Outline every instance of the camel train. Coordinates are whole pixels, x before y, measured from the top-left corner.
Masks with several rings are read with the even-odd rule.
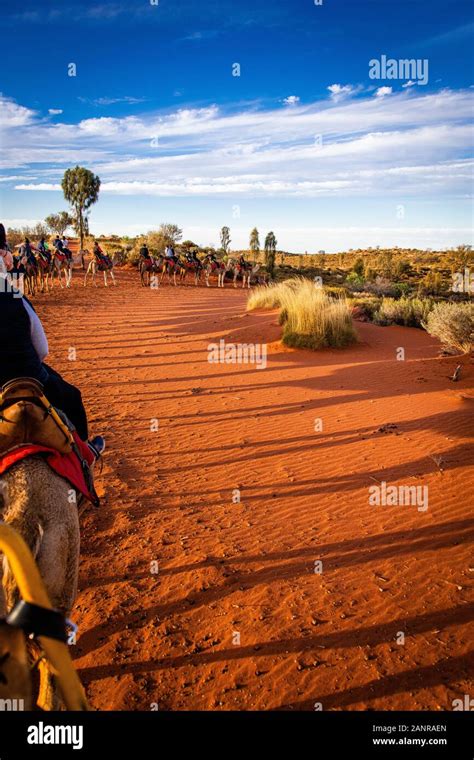
[[[138,269],[142,286],[157,286],[161,284],[166,276],[169,284],[172,280],[174,285],[185,284],[188,274],[193,275],[194,285],[198,285],[203,275],[207,287],[210,287],[211,277],[216,276],[217,287],[224,287],[226,275],[231,275],[234,289],[238,287],[238,278],[242,277],[242,288],[250,288],[253,281],[260,268],[260,264],[245,264],[230,258],[226,262],[217,260],[210,253],[201,260],[197,258],[188,259],[178,256],[170,258],[161,254],[157,256],[151,256],[147,259],[141,258],[138,265]]]

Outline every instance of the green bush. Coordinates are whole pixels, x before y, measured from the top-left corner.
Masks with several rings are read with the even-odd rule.
[[[433,307],[433,303],[431,299],[423,299],[403,297],[397,300],[390,298],[383,298],[379,308],[374,314],[373,317],[375,323],[381,325],[397,324],[406,326],[421,327],[423,322],[427,319],[429,313]]]
[[[474,303],[447,303],[443,302],[435,305],[432,310],[424,321],[423,326],[429,334],[439,339],[448,350],[454,350],[463,353],[469,353],[473,350],[474,342]]]

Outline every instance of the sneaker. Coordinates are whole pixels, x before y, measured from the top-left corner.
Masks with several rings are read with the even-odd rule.
[[[92,440],[88,441],[88,445],[97,460],[101,455],[102,455],[105,449],[105,439],[101,436],[95,436]]]

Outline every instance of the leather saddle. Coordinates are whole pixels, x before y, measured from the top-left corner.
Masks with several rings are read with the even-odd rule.
[[[34,378],[22,377],[13,380],[4,385],[0,391],[0,452],[5,452],[25,444],[35,444],[54,449],[64,454],[73,452],[74,438],[72,434],[73,426],[62,413],[53,407],[44,395],[42,384]]]

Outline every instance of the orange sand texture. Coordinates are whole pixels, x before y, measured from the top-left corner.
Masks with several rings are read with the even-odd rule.
[[[157,290],[140,288],[137,273],[118,270],[118,288],[83,288],[81,274],[76,272],[72,289],[34,298],[50,340],[50,363],[82,389],[93,433],[103,433],[108,441],[103,469],[96,482],[103,501],[99,511],[89,505],[82,521],[80,591],[72,617],[79,627],[74,661],[95,710],[314,710],[316,702],[325,710],[452,710],[452,700],[472,693],[473,564],[470,546],[474,532],[472,447],[473,419],[472,364],[468,358],[439,357],[439,343],[421,330],[357,324],[360,342],[350,349],[313,352],[282,348],[276,312],[245,313],[246,294],[242,290],[164,286]],[[268,367],[208,363],[207,345],[222,338],[229,342],[269,342]],[[382,480],[394,485],[428,485],[429,508],[369,505],[369,487]],[[448,380],[460,360],[464,368],[458,384]],[[396,348],[405,348],[406,361],[396,361]],[[77,361],[68,361],[68,348],[76,348]],[[241,489],[241,502],[234,504],[233,489]],[[323,431],[315,432],[316,419],[322,420]],[[396,643],[400,632],[405,633],[405,644]]]

